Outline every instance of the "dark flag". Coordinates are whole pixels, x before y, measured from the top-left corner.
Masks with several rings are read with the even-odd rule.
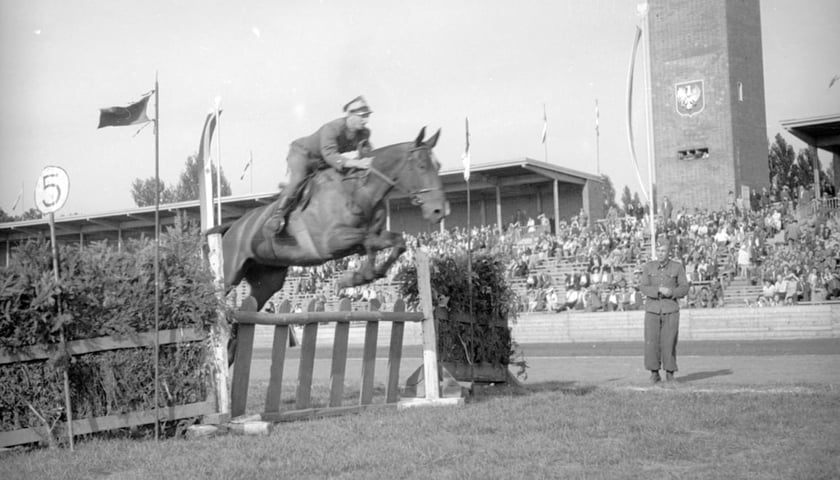
[[[137,102],[124,107],[109,107],[100,109],[100,119],[98,128],[113,126],[127,126],[146,123],[151,121],[146,114],[147,105],[150,97],[153,92],[150,92]]]

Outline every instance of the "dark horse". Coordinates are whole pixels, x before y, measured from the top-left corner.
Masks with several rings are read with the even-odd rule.
[[[366,254],[367,258],[356,272],[347,272],[340,282],[341,287],[366,284],[385,276],[391,266],[406,249],[405,242],[401,234],[385,230],[386,218],[385,198],[393,190],[401,191],[410,197],[413,204],[420,206],[425,220],[437,223],[449,212],[438,171],[440,166],[432,151],[439,137],[440,130],[425,142],[425,126],[414,141],[392,145],[374,150],[368,156],[373,157],[370,169],[352,172],[345,177],[332,170],[320,170],[308,181],[297,207],[291,212],[285,229],[279,237],[266,237],[261,229],[274,207],[273,203],[250,210],[234,222],[211,229],[208,233],[222,233],[224,284],[227,293],[245,278],[251,288],[251,295],[256,303],[243,308],[260,310],[271,296],[283,286],[289,267],[317,265],[353,254]],[[376,265],[376,252],[391,247],[390,256],[380,265]]]

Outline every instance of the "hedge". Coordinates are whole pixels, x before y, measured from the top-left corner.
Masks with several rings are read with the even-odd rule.
[[[154,242],[149,239],[129,241],[120,252],[105,241],[86,245],[60,245],[59,281],[54,280],[50,242],[40,239],[26,242],[14,249],[9,266],[0,269],[0,351],[11,354],[20,347],[59,343],[62,329],[68,341],[108,336],[115,337],[153,331],[155,321]],[[43,425],[33,409],[51,423],[64,420],[63,371],[69,372],[74,419],[153,409],[154,370],[153,347],[97,352],[71,357],[59,348],[49,360],[0,365],[0,430],[5,431]],[[203,239],[196,228],[182,228],[178,224],[162,235],[159,256],[161,302],[159,306],[160,330],[187,328],[206,329],[215,318],[217,308],[223,307],[217,299],[207,261],[202,258]],[[160,346],[160,407],[202,401],[207,397],[209,363],[205,362],[206,342]]]

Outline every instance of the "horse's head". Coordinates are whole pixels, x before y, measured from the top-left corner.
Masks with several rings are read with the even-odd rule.
[[[424,126],[413,143],[406,144],[406,149],[401,159],[393,163],[394,184],[398,189],[409,195],[412,204],[420,206],[424,218],[428,221],[436,223],[449,214],[449,205],[445,197],[441,180],[438,174],[440,166],[432,150],[436,143],[440,134],[440,129],[429,139],[424,141],[425,131]]]

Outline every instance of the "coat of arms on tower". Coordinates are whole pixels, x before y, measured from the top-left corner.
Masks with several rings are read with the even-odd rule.
[[[683,82],[675,84],[675,89],[676,109],[679,114],[685,116],[692,116],[700,113],[705,108],[705,98],[704,93],[703,80],[695,80],[693,81]]]

